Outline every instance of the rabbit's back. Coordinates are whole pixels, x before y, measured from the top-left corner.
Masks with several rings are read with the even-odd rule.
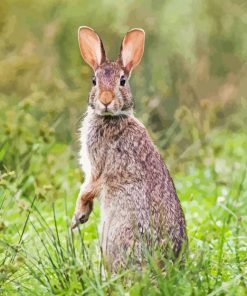
[[[103,184],[100,193],[100,197],[102,217],[102,245],[104,256],[113,269],[126,264],[127,257],[137,259],[138,263],[142,261],[144,247],[152,247],[156,245],[160,248],[166,249],[167,245],[170,244],[175,254],[178,254],[186,237],[184,216],[170,175],[159,154],[143,125],[132,116],[122,116],[122,118],[93,116],[88,115],[87,122],[88,127],[83,136],[88,150],[92,171],[100,172]]]

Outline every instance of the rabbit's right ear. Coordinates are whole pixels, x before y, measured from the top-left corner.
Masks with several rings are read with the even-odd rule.
[[[145,35],[145,31],[141,29],[138,28],[128,31],[123,40],[122,43],[120,51],[120,61],[125,70],[128,74],[130,74],[133,68],[138,65],[141,60],[144,51]]]
[[[102,41],[95,31],[89,27],[85,26],[81,26],[78,31],[78,38],[81,54],[86,63],[88,63],[94,70],[104,62],[106,61],[106,57],[105,52]]]

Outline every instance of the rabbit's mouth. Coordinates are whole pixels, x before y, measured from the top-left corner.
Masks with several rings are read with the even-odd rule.
[[[120,108],[114,104],[112,104],[104,105],[98,102],[99,103],[96,103],[93,109],[94,109],[94,112],[101,116],[114,116],[118,115],[119,111],[118,109]]]
[[[106,106],[104,109],[100,108],[95,108],[95,111],[98,115],[103,116],[115,116],[117,115],[115,111],[111,109]]]
[[[133,101],[132,101],[127,104],[121,105],[118,101],[114,101],[111,103],[107,105],[104,105],[102,104],[98,101],[97,101],[93,103],[89,103],[89,107],[93,110],[93,112],[100,116],[115,117],[123,115],[128,115],[132,114],[132,110],[134,105]]]
[[[95,110],[97,114],[103,117],[116,117],[124,115],[129,115],[131,114],[131,110],[133,109],[129,108],[126,108],[122,107],[124,108],[116,110],[107,109],[107,108],[104,110]]]
[[[100,113],[102,114],[99,115],[104,116],[115,116],[115,114],[110,111],[107,110]]]

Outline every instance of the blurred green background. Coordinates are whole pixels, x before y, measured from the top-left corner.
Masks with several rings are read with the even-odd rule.
[[[193,258],[200,255],[202,250],[214,250],[212,264],[202,268],[198,266],[195,276],[205,268],[205,275],[196,279],[203,285],[197,291],[195,286],[180,285],[182,295],[193,291],[208,293],[218,289],[226,282],[230,281],[229,287],[233,293],[244,293],[246,286],[246,240],[246,202],[247,92],[247,2],[243,0],[214,0],[118,1],[106,0],[102,1],[56,0],[39,1],[23,0],[1,0],[0,5],[0,179],[1,215],[0,226],[2,277],[6,293],[17,291],[19,286],[10,280],[18,269],[7,246],[21,246],[25,252],[31,251],[36,235],[27,221],[33,199],[47,222],[53,224],[52,203],[56,202],[58,226],[62,235],[72,214],[79,187],[84,178],[77,163],[79,123],[86,109],[88,93],[91,86],[92,71],[81,59],[77,39],[77,30],[80,25],[87,25],[95,29],[101,37],[110,59],[115,59],[118,55],[121,41],[125,33],[133,27],[142,27],[146,32],[146,42],[143,60],[132,74],[131,85],[136,104],[136,115],[146,126],[171,171],[186,214]],[[98,208],[84,229],[85,241],[90,243],[96,239],[96,226],[99,220]],[[22,276],[21,280],[32,281],[32,274],[29,269],[28,277]],[[64,197],[67,197],[68,215],[64,211]],[[237,240],[238,246],[236,255],[233,249]],[[21,254],[23,261],[28,260],[28,256]],[[38,289],[43,285],[38,282]]]

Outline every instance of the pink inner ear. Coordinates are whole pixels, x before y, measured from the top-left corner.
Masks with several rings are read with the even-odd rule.
[[[123,41],[122,52],[122,58],[123,66],[127,69],[125,70],[130,70],[132,68],[133,62],[132,63],[133,57],[134,49],[131,42],[128,40],[127,35],[126,36]]]
[[[125,66],[124,67],[128,73],[129,72],[130,72],[133,67],[133,63],[131,62],[130,62]]]
[[[143,31],[139,29],[135,29],[128,32],[125,37],[122,44],[122,50],[121,54],[122,60],[123,65],[128,72],[130,72],[140,61],[143,54],[144,48],[144,31]]]
[[[84,28],[79,29],[79,40],[80,48],[82,56],[87,63],[94,69],[96,69],[102,62],[103,57],[102,56],[102,51],[100,38],[98,36],[92,29],[86,27]]]

